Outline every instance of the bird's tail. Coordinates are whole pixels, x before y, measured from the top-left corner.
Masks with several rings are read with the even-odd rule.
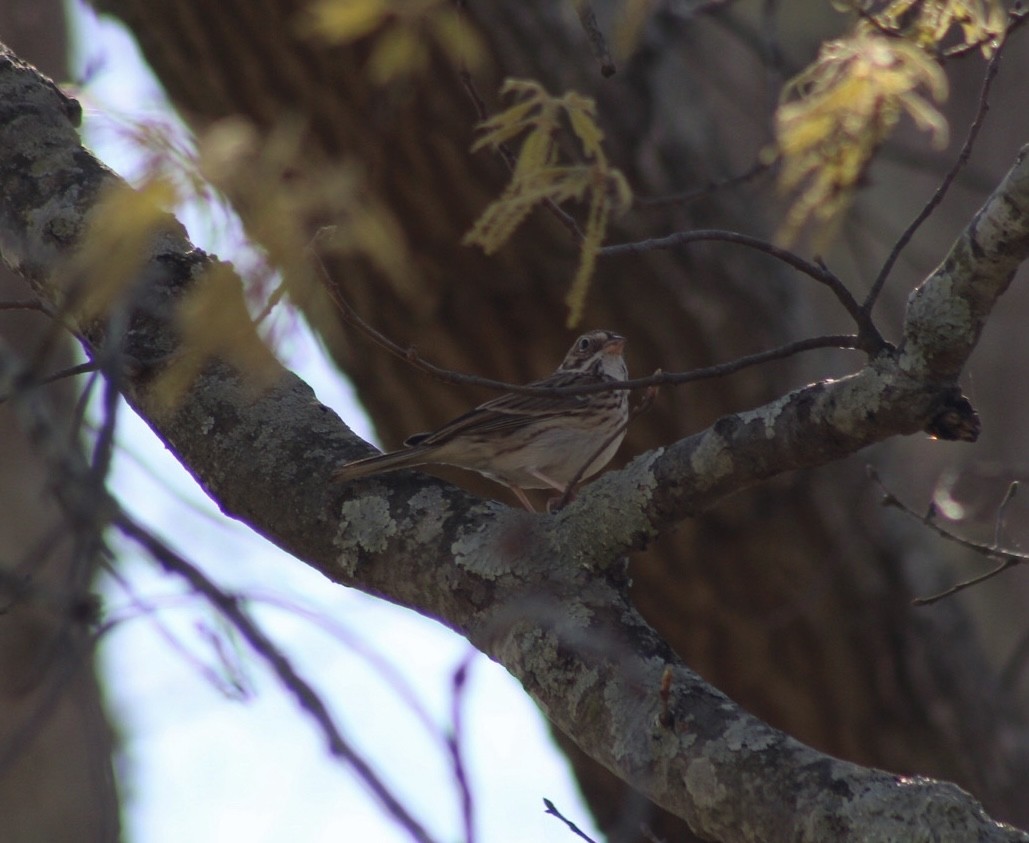
[[[432,448],[412,447],[359,459],[343,465],[334,471],[333,479],[339,481],[348,481],[426,464]]]

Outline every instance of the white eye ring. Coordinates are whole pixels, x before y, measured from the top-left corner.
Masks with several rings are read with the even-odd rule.
[[[580,352],[585,352],[590,349],[591,342],[588,338],[584,337],[579,340],[578,347]]]

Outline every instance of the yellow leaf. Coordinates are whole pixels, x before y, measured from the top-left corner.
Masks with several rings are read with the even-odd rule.
[[[481,134],[473,148],[510,139],[525,132],[510,181],[503,193],[486,208],[464,238],[464,244],[477,245],[490,254],[503,246],[536,205],[549,201],[555,204],[590,199],[578,270],[569,295],[572,322],[580,318],[590,280],[611,211],[621,212],[632,203],[632,193],[623,174],[609,166],[602,146],[603,134],[596,122],[596,108],[593,100],[570,91],[560,98],[551,97],[537,82],[509,79],[503,84],[502,93],[516,95],[518,102],[479,126]],[[581,148],[580,162],[561,163],[556,140],[558,133],[567,131],[569,125]]]
[[[603,158],[604,153],[602,147],[603,133],[596,123],[595,114],[595,104],[589,99],[570,94],[566,99],[566,109],[572,129],[582,144],[584,152],[591,158]]]
[[[824,44],[817,60],[784,88],[783,99],[776,113],[776,136],[781,162],[780,189],[798,192],[781,233],[788,240],[794,238],[805,218],[812,217],[827,221],[846,206],[877,148],[893,129],[904,111],[922,128],[932,132],[936,143],[945,142],[947,125],[941,113],[923,93],[938,101],[946,97],[946,79],[938,65],[921,49],[898,38],[886,38],[877,31],[859,28],[855,35]]]
[[[536,203],[535,198],[518,195],[509,190],[487,207],[476,221],[471,229],[464,237],[462,242],[467,245],[479,245],[486,254],[492,254],[502,246],[529,214]]]
[[[532,110],[537,109],[537,103],[533,101],[525,101],[514,106],[480,124],[478,128],[483,134],[473,143],[472,151],[476,151],[488,145],[498,145],[516,136],[535,124],[528,116]]]
[[[240,280],[228,264],[216,263],[197,281],[178,306],[176,320],[182,340],[179,352],[159,374],[154,385],[155,398],[166,408],[175,407],[206,365],[214,359],[229,362],[255,391],[269,387],[280,370],[273,354],[257,336],[246,308]]]
[[[376,84],[384,85],[395,79],[424,69],[429,65],[429,51],[424,41],[416,32],[403,28],[395,27],[387,30],[377,39],[368,66],[369,78]]]
[[[542,85],[534,80],[509,78],[505,80],[500,89],[500,95],[517,94],[522,94],[531,99],[538,100],[545,98],[547,95]]]
[[[525,178],[526,174],[538,171],[550,163],[553,149],[553,143],[550,133],[543,128],[537,128],[528,135],[523,142],[514,168],[513,177],[515,181]]]
[[[619,169],[611,169],[609,173],[610,185],[610,202],[612,211],[617,214],[624,214],[633,205],[633,192],[624,174]]]
[[[77,319],[88,320],[104,315],[138,278],[138,273],[150,255],[154,240],[162,228],[180,225],[168,214],[168,209],[177,201],[177,192],[169,180],[153,179],[136,189],[122,186],[109,190],[90,214],[87,232],[71,266],[65,273],[69,281],[66,304]]]
[[[978,46],[988,57],[1005,31],[1007,13],[1001,0],[893,0],[860,24],[861,29],[886,31],[900,36],[908,43],[930,51],[940,51],[955,29],[960,31],[963,43],[955,46]]]
[[[478,33],[470,24],[463,14],[453,8],[442,8],[430,18],[429,22],[437,42],[452,61],[470,70],[477,69],[483,65],[486,55],[484,46]]]
[[[617,60],[623,61],[631,55],[640,41],[643,29],[655,5],[654,0],[624,0],[621,5],[618,17],[614,27],[613,50]]]
[[[348,43],[370,34],[386,20],[390,10],[389,0],[317,0],[308,7],[306,17],[302,22],[301,27],[305,34],[318,35],[332,41]]]

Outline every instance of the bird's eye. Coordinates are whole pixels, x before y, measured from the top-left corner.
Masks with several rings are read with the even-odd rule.
[[[582,337],[578,343],[578,350],[583,353],[589,350],[591,346],[591,340],[587,337]]]

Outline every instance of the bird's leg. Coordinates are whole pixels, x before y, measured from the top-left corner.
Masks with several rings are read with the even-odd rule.
[[[528,471],[531,475],[560,493],[559,495],[549,499],[547,503],[547,513],[553,512],[563,507],[555,505],[561,503],[565,505],[573,500],[575,496],[574,490],[553,480],[546,475],[534,468],[529,468]]]
[[[572,489],[567,489],[562,494],[551,497],[547,502],[547,512],[552,513],[558,511],[575,499],[575,491]]]
[[[527,472],[547,486],[563,494],[566,490],[566,486],[555,481],[537,469],[528,467]]]
[[[531,512],[537,512],[523,490],[517,486],[511,485],[509,487],[518,499],[527,510]]]

